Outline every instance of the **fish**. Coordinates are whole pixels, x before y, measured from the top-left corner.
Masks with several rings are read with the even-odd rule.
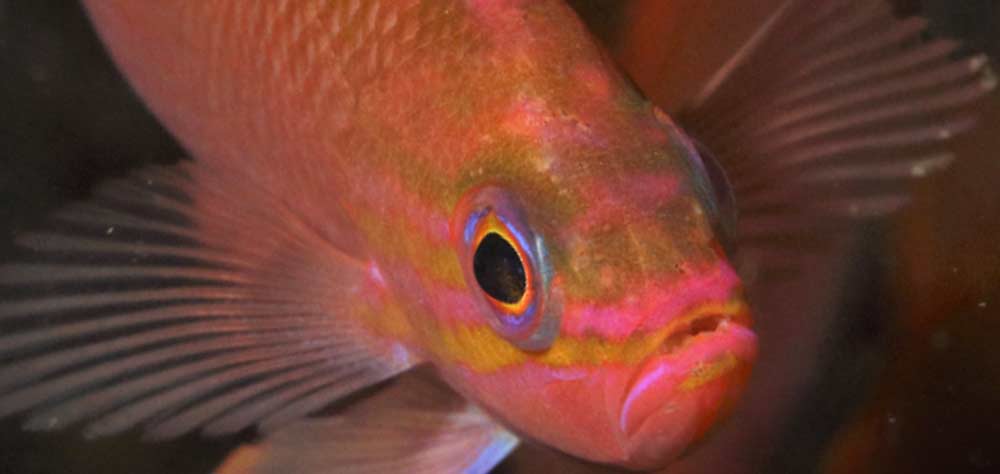
[[[170,439],[194,432],[220,437],[255,429],[263,438],[234,452],[218,472],[488,472],[521,445],[545,446],[589,462],[637,470],[686,469],[730,446],[753,446],[754,421],[773,419],[800,380],[775,376],[810,339],[780,340],[805,322],[785,290],[805,274],[832,275],[842,262],[816,259],[827,240],[905,205],[907,182],[946,166],[953,156],[937,149],[975,123],[971,107],[996,84],[983,57],[959,55],[954,41],[921,41],[925,22],[896,19],[881,1],[783,2],[703,87],[676,110],[656,101],[651,81],[626,76],[568,5],[556,0],[320,1],[253,3],[224,0],[174,3],[88,0],[84,3],[113,58],[144,101],[194,158],[177,166],[145,169],[96,189],[94,198],[54,214],[48,227],[17,236],[25,254],[0,268],[0,283],[17,291],[0,305],[0,416],[24,415],[27,430],[77,428],[94,438],[141,428],[150,439]]]

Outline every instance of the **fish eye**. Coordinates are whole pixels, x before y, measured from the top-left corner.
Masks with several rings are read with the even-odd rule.
[[[473,260],[474,273],[479,286],[491,297],[503,303],[514,304],[520,301],[524,297],[527,282],[525,272],[524,264],[519,254],[507,239],[495,232],[489,232],[479,243],[476,249]]]
[[[521,349],[534,351],[549,348],[558,331],[560,306],[550,291],[552,273],[544,241],[528,224],[518,202],[507,192],[501,188],[491,186],[473,190],[464,197],[457,208],[452,227],[467,285],[477,303],[478,308],[495,331]]]

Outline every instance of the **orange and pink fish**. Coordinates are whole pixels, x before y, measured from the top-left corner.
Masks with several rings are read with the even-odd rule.
[[[50,228],[17,236],[24,255],[0,268],[0,280],[18,294],[0,306],[0,415],[23,414],[27,429],[81,428],[87,436],[107,436],[139,427],[152,439],[170,439],[196,431],[216,437],[255,429],[261,440],[239,449],[218,469],[220,473],[421,472],[487,473],[522,444],[546,447],[590,462],[634,470],[677,469],[671,473],[752,471],[755,448],[774,439],[773,425],[805,379],[819,333],[803,329],[817,309],[798,305],[801,281],[823,286],[843,263],[830,256],[857,223],[885,215],[906,203],[908,181],[948,165],[947,140],[974,125],[973,105],[995,86],[984,57],[959,55],[957,42],[926,39],[923,19],[897,19],[881,0],[786,1],[774,8],[733,56],[682,105],[657,103],[656,75],[685,75],[628,62],[628,46],[657,50],[640,28],[605,50],[569,6],[558,0],[410,0],[186,1],[86,0],[86,8],[115,61],[147,105],[193,157],[175,168],[152,168],[99,188],[94,198],[53,215]],[[682,15],[693,2],[633,2],[631,14]]]

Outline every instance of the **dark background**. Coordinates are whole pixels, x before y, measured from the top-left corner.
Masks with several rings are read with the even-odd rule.
[[[865,324],[851,326],[848,341],[864,341],[855,346],[846,343],[842,351],[869,351],[872,343],[878,345],[864,369],[873,375],[873,387],[855,398],[834,425],[805,416],[795,425],[790,445],[808,438],[809,462],[775,463],[776,469],[838,472],[1000,472],[1000,350],[996,349],[1000,327],[1000,184],[1000,100],[992,99],[982,128],[959,141],[960,160],[949,170],[916,186],[917,201],[893,222],[871,228],[855,298],[846,299],[844,312],[874,312]],[[95,183],[145,164],[175,162],[184,153],[147,112],[114,69],[76,2],[67,0],[0,0],[0,230],[0,258],[10,253],[10,236],[39,223],[45,213],[71,200],[84,198]],[[0,473],[208,472],[238,440],[203,440],[191,437],[174,443],[142,444],[134,435],[83,443],[77,434],[23,434],[16,420],[0,421]],[[976,48],[1000,58],[1000,6],[989,0],[898,1],[901,13],[926,12],[938,32],[959,36]],[[595,30],[619,27],[616,1],[575,2],[583,10],[596,13]],[[856,370],[835,361],[827,366],[834,372]],[[833,385],[844,378],[830,377]]]

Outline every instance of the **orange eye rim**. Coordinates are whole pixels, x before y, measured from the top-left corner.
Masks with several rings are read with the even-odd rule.
[[[516,252],[525,274],[525,291],[516,303],[507,303],[499,300],[486,293],[486,298],[496,309],[500,313],[516,318],[524,314],[533,300],[536,292],[534,285],[534,270],[531,259],[527,257],[527,252],[523,242],[515,236],[513,230],[491,208],[486,215],[480,219],[475,231],[471,247],[474,249],[478,249],[483,240],[490,234],[497,234],[507,242]]]

